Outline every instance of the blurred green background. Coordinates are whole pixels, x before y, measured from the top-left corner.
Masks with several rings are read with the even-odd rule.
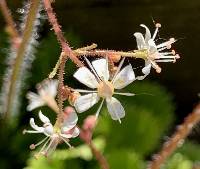
[[[199,99],[196,94],[199,92],[200,80],[199,62],[200,18],[200,1],[174,0],[162,1],[154,0],[57,0],[54,6],[59,22],[62,26],[64,32],[72,47],[76,48],[96,43],[100,49],[108,49],[123,50],[127,51],[136,49],[136,44],[133,33],[137,31],[145,31],[138,25],[142,23],[150,27],[153,32],[154,26],[152,18],[163,25],[159,33],[161,38],[165,38],[174,37],[178,39],[173,48],[182,56],[175,64],[161,64],[162,68],[162,74],[156,74],[153,69],[151,73],[145,80],[133,83],[123,90],[140,94],[132,98],[120,97],[119,98],[126,110],[126,117],[122,120],[122,124],[111,120],[107,112],[105,106],[101,114],[94,136],[94,142],[98,148],[107,158],[111,169],[143,169],[151,158],[151,155],[159,150],[162,144],[173,132],[176,124],[180,123],[183,119],[192,109]],[[20,113],[12,122],[16,124],[6,125],[1,119],[0,128],[0,168],[5,169],[10,169],[14,167],[18,169],[24,168],[29,169],[53,169],[57,168],[62,169],[99,169],[98,164],[92,155],[88,147],[79,139],[72,140],[71,144],[78,147],[73,150],[66,149],[65,145],[59,146],[57,150],[50,159],[41,158],[35,161],[29,149],[29,145],[40,140],[42,136],[38,135],[22,135],[23,128],[29,128],[29,120],[31,116],[37,118],[38,109],[32,112],[26,112],[27,101],[25,95],[28,90],[35,91],[35,85],[46,77],[54,66],[59,56],[60,48],[53,33],[47,21],[44,21],[40,30],[39,46],[37,47],[36,58],[31,69],[30,74],[26,81],[22,96],[22,104]],[[200,128],[196,126],[185,144],[176,151],[167,162],[164,168],[169,169],[192,169],[194,165],[198,166],[200,159]],[[5,23],[1,15],[0,22],[2,26],[0,32],[0,54],[1,58],[0,67],[0,83],[5,72],[5,60],[8,53],[9,45],[7,35],[4,30]],[[71,62],[67,62],[65,80],[71,87],[83,87],[77,81],[73,80],[72,76],[76,68]],[[18,24],[20,15],[17,11],[21,8],[23,4],[21,0],[7,0],[8,4]],[[88,113],[79,114],[79,124],[81,124],[83,119],[89,114],[94,113],[98,105],[92,108]],[[48,108],[42,107],[44,114],[49,116],[52,120],[56,117]],[[134,60],[129,59],[133,67],[138,71],[138,62],[136,65]]]

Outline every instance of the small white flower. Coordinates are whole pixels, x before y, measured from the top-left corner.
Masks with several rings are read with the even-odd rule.
[[[34,109],[42,106],[47,105],[51,108],[56,112],[58,112],[58,108],[57,104],[55,100],[55,97],[57,93],[58,81],[56,80],[45,80],[45,81],[38,85],[37,88],[38,94],[32,92],[28,92],[27,95],[28,100],[29,98],[29,105],[27,106],[27,110],[30,111]]]
[[[178,54],[176,54],[174,50],[168,51],[171,47],[171,43],[172,45],[176,40],[173,38],[171,38],[167,41],[160,44],[156,45],[155,40],[158,30],[161,26],[162,25],[158,23],[157,22],[155,31],[153,35],[153,37],[148,27],[143,24],[139,25],[144,28],[145,28],[146,32],[145,37],[139,32],[134,33],[134,35],[136,38],[138,50],[134,51],[140,55],[143,53],[143,54],[142,58],[145,59],[145,66],[142,70],[142,71],[144,74],[144,76],[140,76],[136,78],[139,80],[143,80],[150,72],[151,66],[156,69],[156,70],[159,74],[161,72],[161,68],[158,66],[157,62],[174,62],[177,60],[176,59],[180,58]]]
[[[30,126],[35,130],[24,130],[23,133],[41,133],[45,135],[46,137],[42,140],[36,144],[31,144],[30,148],[32,149],[36,149],[35,148],[43,143],[44,143],[41,149],[38,154],[38,155],[42,154],[46,156],[47,156],[56,149],[57,145],[63,141],[70,147],[72,146],[69,143],[69,138],[74,138],[78,136],[80,131],[79,130],[76,126],[76,124],[78,120],[77,114],[75,112],[71,112],[63,123],[61,128],[54,128],[49,119],[49,118],[44,115],[43,115],[41,111],[39,111],[39,117],[42,122],[43,122],[43,126],[41,127],[37,126],[34,121],[34,118],[31,118],[30,121]]]
[[[130,64],[125,67],[120,71],[120,70],[125,58],[123,58],[123,59],[119,65],[118,69],[115,74],[111,81],[109,81],[110,77],[109,71],[108,68],[108,60],[106,59],[101,59],[93,61],[92,65],[87,58],[85,58],[93,73],[87,68],[86,67],[82,67],[77,70],[77,72],[75,72],[74,77],[79,81],[88,87],[97,90],[86,90],[76,89],[75,91],[82,93],[88,93],[88,94],[78,97],[75,101],[74,105],[77,111],[77,112],[81,113],[87,110],[93,106],[95,104],[102,98],[101,104],[100,105],[96,113],[97,118],[102,107],[104,101],[106,101],[109,114],[110,114],[112,119],[115,120],[119,120],[121,123],[120,119],[124,117],[125,116],[125,112],[123,107],[119,101],[116,98],[112,97],[115,94],[130,96],[131,96],[135,95],[131,93],[121,93],[115,92],[115,89],[121,89],[133,82],[135,79],[135,75],[131,65]]]

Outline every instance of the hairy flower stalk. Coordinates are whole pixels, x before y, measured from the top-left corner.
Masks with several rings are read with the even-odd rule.
[[[162,72],[161,71],[161,69],[157,63],[160,62],[175,62],[177,58],[178,59],[181,57],[177,54],[176,54],[174,50],[169,51],[170,48],[171,50],[171,45],[177,41],[173,38],[168,39],[170,40],[164,42],[157,45],[156,44],[156,38],[158,31],[161,26],[162,25],[158,23],[157,22],[155,31],[153,35],[151,35],[151,33],[148,27],[143,24],[139,25],[142,27],[146,29],[145,37],[139,32],[134,33],[134,35],[136,38],[138,50],[135,50],[136,54],[137,55],[145,60],[145,66],[142,70],[142,71],[144,74],[144,76],[140,76],[136,78],[139,80],[143,80],[150,72],[151,67],[152,67],[157,70],[155,71],[158,73]]]
[[[19,97],[23,85],[23,81],[26,76],[26,73],[28,69],[30,69],[31,64],[34,58],[32,49],[33,47],[36,43],[35,39],[35,35],[37,31],[37,27],[39,23],[38,17],[39,19],[40,15],[39,13],[40,9],[40,0],[31,0],[30,3],[28,10],[28,14],[25,21],[25,25],[23,30],[22,33],[22,39],[17,49],[11,51],[10,56],[8,60],[8,66],[7,71],[4,78],[4,82],[2,86],[1,95],[0,99],[1,101],[0,107],[1,111],[7,118],[12,114],[17,114],[18,110],[19,102]]]
[[[23,133],[31,133],[29,134],[36,133],[41,133],[45,135],[45,138],[38,142],[38,143],[30,145],[30,149],[34,149],[42,144],[43,144],[42,148],[40,150],[35,156],[38,157],[39,155],[43,155],[47,156],[51,154],[56,148],[58,145],[59,144],[63,142],[67,144],[70,148],[71,146],[69,143],[69,139],[77,137],[79,134],[79,130],[76,126],[76,124],[78,120],[78,118],[75,112],[76,111],[74,111],[67,115],[67,118],[64,118],[63,121],[62,125],[60,127],[54,126],[56,125],[53,126],[49,119],[49,118],[42,114],[41,110],[38,115],[39,115],[40,120],[43,122],[43,126],[41,127],[37,126],[34,121],[34,117],[30,119],[30,124],[33,129],[34,130],[24,130]]]
[[[89,66],[93,73],[87,68],[86,67],[82,67],[77,70],[74,75],[75,78],[82,83],[88,87],[97,90],[87,90],[75,89],[74,91],[82,93],[87,93],[87,94],[79,97],[75,100],[74,105],[77,111],[77,112],[81,113],[89,109],[90,108],[100,100],[100,98],[102,99],[99,107],[96,113],[97,118],[103,105],[104,101],[106,101],[109,114],[110,114],[113,120],[117,120],[121,123],[120,119],[124,117],[125,115],[125,111],[123,107],[119,101],[115,98],[113,96],[114,94],[130,96],[134,96],[136,94],[130,93],[124,93],[116,92],[115,89],[121,89],[133,82],[135,79],[135,75],[133,71],[132,67],[130,64],[128,65],[120,71],[121,68],[123,64],[125,58],[123,58],[119,65],[118,69],[115,74],[113,78],[111,79],[108,67],[108,59],[99,59],[92,62],[92,65],[89,61],[85,56],[85,58]]]

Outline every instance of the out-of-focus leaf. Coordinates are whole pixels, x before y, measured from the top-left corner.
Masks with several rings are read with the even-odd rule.
[[[164,167],[164,169],[192,169],[193,165],[192,161],[191,161],[186,157],[182,154],[180,153],[175,153],[170,159]]]
[[[118,149],[113,151],[112,151],[108,153],[107,157],[108,161],[109,164],[111,169],[142,169],[144,168],[144,164],[143,162],[138,155],[138,154],[132,151],[124,149]]]
[[[85,145],[81,145],[77,147],[71,149],[57,150],[54,152],[53,157],[54,158],[62,160],[74,158],[81,158],[85,160],[87,160],[87,161],[92,159],[93,155],[88,145],[84,144]],[[95,146],[99,151],[103,151],[105,147],[105,139],[102,137],[98,137],[93,140],[93,143]]]

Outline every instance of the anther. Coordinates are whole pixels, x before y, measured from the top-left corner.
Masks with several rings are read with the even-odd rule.
[[[26,134],[27,130],[25,128],[22,133],[25,134]]]
[[[161,26],[161,24],[159,23],[157,23],[155,24],[156,28],[160,28]]]
[[[28,147],[32,150],[34,150],[36,146],[34,145],[36,144],[32,144]]]
[[[171,38],[168,40],[172,43],[174,43],[176,41],[175,38]]]
[[[176,59],[179,59],[181,57],[179,56],[181,55],[177,54],[175,55]]]
[[[176,54],[175,50],[170,51],[172,52],[172,55],[176,55]]]

